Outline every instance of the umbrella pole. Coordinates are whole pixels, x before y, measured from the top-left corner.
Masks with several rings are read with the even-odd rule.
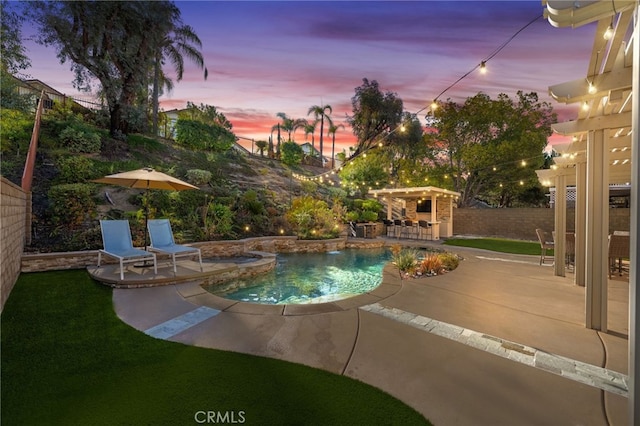
[[[144,242],[145,246],[143,250],[148,251],[148,231],[147,227],[148,223],[148,198],[149,186],[148,188],[149,183],[147,181],[147,188],[145,193],[145,197],[143,201],[145,210],[145,214],[144,235]],[[153,265],[148,263],[148,260],[145,259],[142,263],[132,265],[135,267],[147,267]]]
[[[147,229],[148,223],[148,196],[149,188],[147,187],[145,195],[146,195],[145,200],[145,218],[144,233],[145,251],[147,251],[148,243],[148,227]]]

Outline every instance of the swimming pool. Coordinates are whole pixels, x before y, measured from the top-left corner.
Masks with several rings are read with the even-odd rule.
[[[204,288],[213,294],[233,300],[264,304],[292,304],[319,303],[338,300],[371,291],[382,282],[382,269],[391,257],[390,250],[383,248],[375,249],[346,249],[341,251],[322,253],[310,253],[278,254],[276,267],[272,271],[246,279],[238,279],[222,285],[216,284]]]

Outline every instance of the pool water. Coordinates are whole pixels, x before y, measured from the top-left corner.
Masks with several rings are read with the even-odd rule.
[[[334,252],[320,253],[278,254],[276,267],[271,271],[251,278],[234,280],[226,285],[213,285],[207,288],[208,292],[233,300],[264,304],[293,304],[316,303],[338,300],[371,291],[382,282],[382,269],[391,257],[388,249],[380,248],[378,249],[350,249]]]

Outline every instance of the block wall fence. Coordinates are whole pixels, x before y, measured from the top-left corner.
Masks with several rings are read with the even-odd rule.
[[[27,239],[27,217],[30,213],[31,208],[30,194],[25,193],[21,188],[4,178],[0,176],[0,311],[1,311],[21,271],[21,259]]]
[[[537,241],[535,229],[540,228],[551,232],[554,228],[554,208],[521,208],[483,209],[467,208],[463,209],[453,208],[453,229],[454,235],[467,235],[509,238],[515,239]],[[610,208],[609,213],[609,233],[616,231],[630,231],[630,209],[622,208]],[[575,231],[575,209],[567,209],[567,216],[566,227],[567,231]]]

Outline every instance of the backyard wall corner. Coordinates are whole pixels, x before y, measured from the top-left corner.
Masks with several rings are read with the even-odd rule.
[[[0,280],[0,312],[4,307],[5,303],[18,278],[21,268],[21,259],[27,239],[26,226],[26,220],[30,204],[29,199],[30,195],[26,193],[18,186],[0,176],[0,267],[1,271]]]

